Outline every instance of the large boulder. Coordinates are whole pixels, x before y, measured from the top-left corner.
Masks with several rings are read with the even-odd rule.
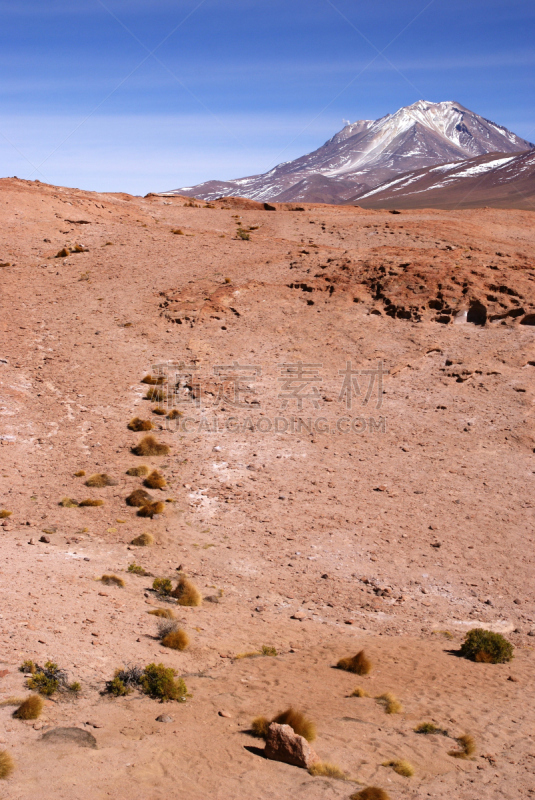
[[[275,723],[271,723],[269,727],[266,739],[265,756],[269,759],[279,761],[307,769],[314,763],[320,759],[305,738],[295,733],[293,729],[288,725],[282,725]]]

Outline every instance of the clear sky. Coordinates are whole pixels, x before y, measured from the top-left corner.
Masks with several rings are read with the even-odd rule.
[[[171,0],[0,0],[0,174],[83,188],[139,194],[191,185],[211,178],[228,179],[261,172],[316,148],[344,126],[343,120],[375,119],[420,99],[456,101],[534,142],[535,4],[532,0]]]

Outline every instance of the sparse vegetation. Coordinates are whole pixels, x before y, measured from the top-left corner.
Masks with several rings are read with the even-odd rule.
[[[14,762],[9,752],[4,750],[0,750],[0,780],[6,779],[10,776],[14,769]]]
[[[385,712],[388,714],[393,714],[400,713],[404,710],[402,705],[393,694],[388,692],[378,696],[375,699],[384,706]]]
[[[401,775],[405,777],[410,777],[414,775],[414,769],[412,765],[408,761],[404,760],[390,760],[392,761],[383,762],[382,766],[391,767],[396,773]]]
[[[126,504],[132,507],[141,507],[150,503],[153,502],[153,497],[149,493],[142,489],[138,489],[129,494],[125,499]]]
[[[261,649],[261,655],[271,657],[276,657],[278,654],[276,648],[269,646],[263,645]]]
[[[166,416],[166,411],[164,407],[158,406],[152,408],[152,413],[156,415],[162,416]]]
[[[143,669],[138,667],[127,667],[127,668],[116,670],[112,680],[106,682],[106,691],[116,696],[125,696],[131,693],[133,689],[139,687],[141,677],[143,673]]]
[[[67,497],[64,497],[59,503],[59,505],[65,508],[75,508],[79,506],[79,503],[75,500],[71,498]]]
[[[144,532],[132,540],[131,544],[142,547],[151,546],[154,544],[154,537],[150,533]]]
[[[142,566],[138,565],[134,562],[133,562],[128,566],[127,571],[130,573],[137,574],[135,575],[142,576],[146,576],[150,574],[146,572],[146,571]]]
[[[141,466],[129,468],[126,472],[127,475],[134,477],[143,477],[149,474],[149,468],[144,465],[139,465]]]
[[[180,229],[172,229],[171,233],[177,235],[184,235],[184,232]]]
[[[269,646],[263,645],[260,651],[252,651],[248,652],[240,653],[235,656],[236,659],[240,659],[256,657],[263,656],[269,656],[273,657],[278,655],[276,648]]]
[[[41,714],[43,707],[43,699],[38,695],[34,694],[26,698],[13,713],[13,717],[24,720],[28,720],[37,719]]]
[[[153,590],[162,596],[167,596],[171,595],[172,589],[172,583],[170,579],[164,578],[155,578],[152,586]]]
[[[153,698],[158,699],[162,702],[174,700],[175,701],[185,701],[188,696],[187,688],[182,678],[175,679],[177,672],[171,668],[167,668],[162,664],[151,663],[144,670],[140,680],[140,684],[143,692]]]
[[[154,436],[149,435],[142,438],[140,441],[131,451],[136,455],[146,457],[168,455],[170,450],[169,446],[158,442]]]
[[[129,429],[135,432],[146,431],[152,430],[153,426],[152,422],[149,420],[143,420],[138,417],[133,417],[135,418],[131,419],[127,426]]]
[[[141,517],[150,518],[158,514],[162,514],[165,509],[165,504],[162,502],[152,502],[154,503],[147,504],[138,509],[137,515]]]
[[[171,609],[157,608],[146,612],[149,614],[161,618],[174,619],[174,614]]]
[[[80,470],[75,473],[74,472],[74,477],[83,477],[86,475],[85,470]]]
[[[162,402],[164,398],[164,391],[160,388],[151,387],[147,392],[144,398],[153,402]]]
[[[123,578],[114,574],[104,574],[99,580],[106,585],[114,585],[124,589],[125,583]]]
[[[88,498],[80,502],[79,505],[81,507],[99,507],[104,505],[104,501],[100,499],[92,499]]]
[[[254,735],[260,738],[266,738],[268,733],[270,722],[267,718],[263,716],[259,716],[254,719],[251,724],[251,729]]]
[[[61,248],[63,249],[59,250],[55,257],[56,258],[63,258],[67,257],[71,254],[70,253],[69,249],[65,248]]]
[[[355,793],[350,796],[350,800],[390,800],[390,797],[386,791],[378,787],[371,786],[363,789]]]
[[[102,473],[98,474],[95,474],[91,476],[85,481],[85,485],[89,487],[96,488],[101,488],[109,486],[113,486],[117,485],[117,481],[112,478],[106,473]]]
[[[171,592],[171,596],[177,599],[179,605],[186,606],[200,606],[202,603],[202,595],[193,583],[183,576],[179,581],[175,589]]]
[[[466,759],[470,758],[475,752],[476,746],[474,738],[470,734],[465,734],[455,739],[461,748],[460,750],[451,751],[447,754],[455,758]]]
[[[236,238],[243,240],[250,240],[250,234],[244,229],[241,226],[237,228],[236,234]]]
[[[440,734],[444,736],[449,736],[448,731],[440,728],[436,726],[432,723],[422,723],[413,730],[417,733],[425,735],[436,734]]]
[[[9,518],[12,514],[13,512],[3,509],[1,510],[0,511],[0,519],[5,519]]]
[[[254,734],[259,737],[264,738],[267,736],[269,725],[273,723],[290,726],[296,734],[302,736],[310,742],[316,738],[316,727],[314,723],[308,719],[299,711],[291,707],[275,716],[271,721],[261,715],[252,721],[251,728]]]
[[[147,384],[153,386],[157,386],[162,385],[165,381],[165,376],[152,376],[151,374],[147,374],[142,378],[141,383]]]
[[[479,628],[469,630],[461,646],[460,653],[462,656],[473,661],[478,662],[497,664],[504,663],[511,661],[513,657],[513,645],[501,634]]]
[[[355,697],[363,698],[364,697],[368,697],[370,696],[366,690],[360,687],[356,687],[353,691],[350,696]]]
[[[186,649],[189,644],[189,638],[186,632],[178,627],[178,624],[172,620],[161,620],[159,626],[159,635],[162,645],[171,649],[182,651]]]
[[[163,475],[157,470],[153,470],[145,479],[143,483],[147,487],[153,489],[163,489],[168,485]]]
[[[328,777],[343,780],[347,780],[348,777],[346,773],[341,770],[337,765],[327,762],[320,761],[311,765],[308,770],[310,775]]]
[[[182,412],[177,409],[173,409],[167,414],[168,419],[173,420],[175,419],[183,416],[183,412]]]
[[[31,660],[25,660],[19,669],[22,672],[29,675],[26,682],[27,688],[49,697],[57,691],[78,691],[73,686],[78,686],[79,690],[79,684],[69,684],[67,675],[65,671],[60,669],[56,663],[49,661],[42,667]]]
[[[337,664],[337,668],[360,675],[366,675],[370,673],[373,665],[362,649],[354,657],[346,657],[339,660]]]

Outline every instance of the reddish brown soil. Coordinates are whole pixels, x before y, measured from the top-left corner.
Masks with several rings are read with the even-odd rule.
[[[48,700],[41,720],[24,723],[11,717],[13,706],[1,706],[0,748],[12,753],[17,769],[0,786],[1,798],[164,800],[168,798],[347,798],[360,785],[380,785],[396,800],[423,798],[478,800],[529,797],[535,793],[533,723],[535,605],[533,562],[535,231],[532,212],[499,210],[382,212],[331,206],[278,206],[275,212],[235,200],[191,207],[182,199],[101,195],[14,180],[0,180],[0,250],[2,297],[0,364],[0,508],[14,513],[1,523],[0,700],[25,694],[22,660],[55,661],[83,685],[80,697]],[[359,783],[310,776],[301,769],[265,760],[248,727],[257,714],[273,715],[292,703],[317,722],[316,751]],[[164,603],[151,591],[152,578],[126,572],[133,561],[160,578],[186,573],[207,598],[200,607],[175,609],[192,642],[185,652],[164,649],[156,638],[157,620],[145,612]],[[117,700],[101,693],[117,667],[154,661],[176,668],[193,696],[183,704],[160,704],[137,693]],[[175,421],[153,414],[141,379],[158,364],[182,363],[184,416]],[[467,630],[475,626],[503,632],[516,646],[512,664],[473,664],[455,654]],[[165,502],[165,513],[147,520],[124,502],[143,482],[125,471],[140,462],[163,472],[169,487],[150,493]],[[156,439],[169,445],[171,455],[142,459],[130,452],[143,435],[126,429],[133,415],[153,420]],[[476,738],[476,756],[466,761],[450,757],[454,739],[413,733],[421,721]],[[97,749],[40,742],[44,730],[63,726],[81,727],[96,736]],[[284,365],[316,364],[301,410],[285,388]],[[333,668],[338,659],[364,648],[375,664],[370,676],[358,677]],[[341,391],[347,361],[359,372],[351,409]],[[389,716],[372,697],[391,691],[403,703],[403,713]],[[112,475],[117,485],[92,490],[75,473]],[[407,758],[416,769],[413,778],[401,777],[382,762]],[[63,497],[103,499],[103,507],[61,508]],[[380,360],[387,371],[380,399],[370,379]],[[276,647],[278,657],[232,658],[265,646]],[[144,530],[154,534],[155,546],[140,549],[129,543]],[[97,580],[104,572],[123,576],[126,587],[105,586]],[[77,244],[85,249],[63,259],[54,255]],[[371,698],[349,697],[356,685],[366,689]],[[250,232],[250,241],[236,238],[237,225]],[[155,720],[162,712],[174,717],[169,725]]]

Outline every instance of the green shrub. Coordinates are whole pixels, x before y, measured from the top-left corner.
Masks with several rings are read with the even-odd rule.
[[[480,628],[469,630],[460,649],[461,656],[477,662],[491,663],[496,664],[508,662],[512,660],[513,656],[513,645],[500,634]]]
[[[20,671],[29,675],[26,684],[29,689],[36,691],[45,696],[50,696],[59,690],[69,690],[70,688],[66,673],[58,667],[56,663],[49,661],[42,667],[32,661],[26,661],[19,667]]]
[[[144,568],[142,566],[138,565],[134,562],[132,562],[128,567],[128,572],[141,576],[145,576],[148,574]]]
[[[176,671],[172,668],[167,668],[162,664],[157,664],[151,663],[145,669],[140,681],[141,687],[144,693],[162,702],[171,700],[180,701],[185,701],[188,695],[186,686],[182,678],[175,679]]]
[[[173,588],[171,580],[164,578],[156,578],[153,582],[152,588],[159,594],[163,596],[168,596],[172,593]]]

